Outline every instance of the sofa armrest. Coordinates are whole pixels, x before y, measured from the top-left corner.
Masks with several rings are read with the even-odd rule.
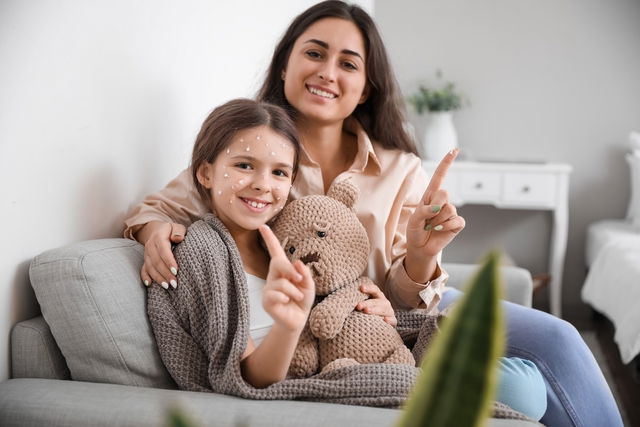
[[[11,334],[12,378],[70,379],[70,373],[65,360],[53,337],[49,327],[42,316],[40,316],[29,320],[17,323],[12,329]]]
[[[528,307],[532,306],[533,281],[530,272],[523,268],[512,266],[502,266],[501,271],[505,287],[504,292],[504,300]],[[446,285],[455,288],[462,289],[468,281],[473,273],[477,270],[478,265],[470,264],[444,263],[443,268],[447,271],[450,277]]]

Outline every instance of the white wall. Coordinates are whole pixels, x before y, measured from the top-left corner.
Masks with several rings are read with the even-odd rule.
[[[42,251],[86,239],[120,235],[125,211],[146,194],[161,187],[187,165],[193,141],[205,116],[214,107],[232,98],[255,94],[276,42],[292,18],[314,2],[310,0],[232,1],[125,1],[42,0],[38,1],[4,0],[0,3],[0,207],[3,244],[0,261],[0,380],[9,376],[9,333],[12,325],[39,312],[28,281],[28,265],[31,258]],[[372,13],[373,0],[357,1]]]
[[[477,157],[507,160],[540,159],[574,165],[570,188],[570,231],[564,279],[565,309],[583,310],[579,298],[579,291],[584,279],[585,226],[596,219],[624,217],[629,194],[629,172],[622,155],[628,147],[627,136],[629,131],[640,128],[640,3],[636,0],[520,0],[491,0],[479,2],[459,0],[403,0],[391,2],[376,1],[376,17],[405,94],[411,93],[424,79],[433,77],[435,70],[441,68],[447,78],[455,81],[471,100],[471,105],[457,114],[455,120],[463,153]],[[501,212],[493,208],[465,207],[462,211],[469,225],[445,253],[445,259],[469,262],[477,259],[487,248],[496,244],[504,246],[518,263],[536,272],[545,272],[550,222],[547,214],[516,211]],[[413,116],[418,130],[424,121]]]

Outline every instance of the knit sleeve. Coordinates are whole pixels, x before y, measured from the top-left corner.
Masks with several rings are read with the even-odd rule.
[[[191,311],[195,308],[191,303],[189,286],[179,286],[175,289],[166,290],[154,283],[148,290],[148,302],[147,309],[149,318],[163,363],[180,389],[192,391],[211,391],[208,380],[208,359],[205,353],[195,340],[191,330],[193,321]]]

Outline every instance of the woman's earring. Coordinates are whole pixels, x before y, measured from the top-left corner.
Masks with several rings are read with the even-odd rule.
[[[284,82],[285,79],[285,76],[286,74],[284,70],[281,72],[281,78]]]

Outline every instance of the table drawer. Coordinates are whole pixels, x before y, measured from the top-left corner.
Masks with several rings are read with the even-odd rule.
[[[532,205],[553,207],[555,205],[556,189],[556,179],[554,175],[535,173],[505,173],[503,177],[503,203],[528,206]]]
[[[500,194],[500,174],[492,172],[460,172],[458,179],[458,190],[460,197],[468,201],[487,200],[495,200]]]

